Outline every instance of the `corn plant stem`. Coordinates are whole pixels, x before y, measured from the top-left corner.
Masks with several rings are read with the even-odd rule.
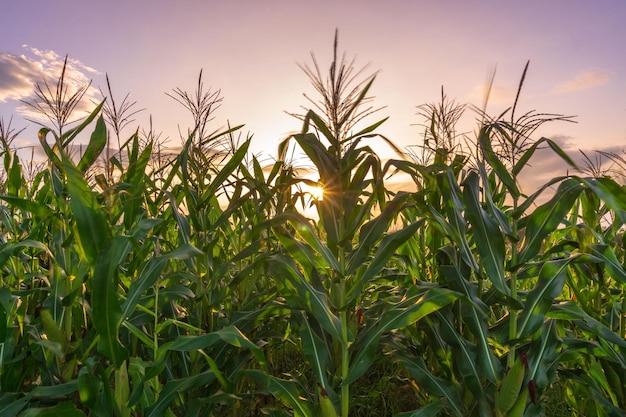
[[[342,381],[341,392],[341,413],[342,417],[348,417],[349,409],[349,384],[345,384],[343,383],[347,378],[349,371],[349,356],[348,333],[347,311],[343,310],[340,314],[341,321],[343,342],[341,347],[342,351],[341,362]]]
[[[159,295],[159,280],[156,281],[154,288],[155,295],[154,310],[154,320],[153,343],[153,360],[157,360],[159,350],[158,349],[158,335],[157,331],[158,327],[158,317]],[[158,256],[160,255],[160,244],[157,238],[155,248],[155,255]]]
[[[155,298],[154,317],[154,321],[153,344],[153,360],[157,361],[158,353],[158,335],[157,331],[158,325],[158,304],[159,290],[159,286],[158,281],[155,286]]]
[[[509,336],[510,348],[507,360],[507,367],[512,368],[515,361],[516,349],[515,343],[510,342],[517,338],[517,331],[518,311],[514,309],[510,309]],[[510,277],[510,282],[511,298],[516,301],[517,297],[517,271],[512,271]],[[518,250],[516,242],[511,242],[511,265],[517,265],[517,252]],[[517,222],[512,222],[512,228],[513,236],[517,236]],[[513,198],[513,212],[516,211],[518,204],[517,198]]]
[[[341,330],[342,342],[340,346],[341,352],[341,379],[342,383],[341,387],[341,417],[348,417],[349,413],[349,384],[345,384],[342,382],[347,379],[349,372],[349,354],[348,333],[348,314],[346,305],[346,285],[345,262],[345,254],[342,248],[338,251],[339,258],[339,262],[341,274],[341,280],[339,285],[340,293],[340,306],[342,306],[342,310],[340,312]],[[340,222],[340,236],[343,236],[343,222]]]
[[[621,337],[626,338],[626,319],[625,321],[626,315],[626,291],[623,287],[621,296],[622,300],[622,312],[623,312],[620,316],[620,333]]]

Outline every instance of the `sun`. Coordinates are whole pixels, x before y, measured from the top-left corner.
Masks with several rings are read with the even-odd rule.
[[[304,183],[303,182],[300,186],[303,193],[308,194],[312,200],[316,201],[320,201],[323,200],[324,191],[323,187],[319,185],[315,185]]]

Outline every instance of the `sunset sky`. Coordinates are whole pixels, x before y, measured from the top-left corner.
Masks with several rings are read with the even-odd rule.
[[[448,96],[460,102],[480,105],[489,70],[498,68],[488,110],[493,115],[511,105],[526,61],[531,60],[520,103],[520,110],[575,115],[578,123],[554,123],[537,132],[559,141],[566,149],[609,149],[620,152],[626,147],[626,6],[625,0],[539,0],[517,1],[489,0],[388,0],[302,1],[286,0],[245,1],[153,0],[114,0],[95,2],[72,0],[3,0],[0,16],[0,115],[18,129],[27,126],[21,101],[29,99],[34,83],[57,78],[64,55],[69,55],[73,79],[93,81],[94,92],[105,87],[104,74],[108,73],[114,93],[119,101],[128,93],[141,111],[128,135],[138,126],[146,128],[151,115],[156,129],[174,145],[180,143],[178,126],[185,132],[192,120],[182,107],[164,93],[178,87],[192,92],[202,68],[206,87],[221,91],[224,100],[212,123],[215,129],[230,124],[245,124],[244,132],[253,133],[252,151],[275,156],[277,141],[300,128],[300,122],[284,112],[300,112],[300,106],[309,104],[301,93],[312,93],[308,79],[296,63],[311,63],[310,52],[314,53],[324,71],[332,59],[332,44],[335,28],[339,29],[339,48],[360,67],[367,64],[369,72],[380,71],[372,88],[376,106],[387,106],[370,119],[390,118],[379,130],[402,148],[418,144],[421,130],[415,106],[439,100],[442,85]],[[36,130],[30,128],[18,139],[21,146],[36,142]],[[464,127],[471,133],[474,115],[468,111]]]

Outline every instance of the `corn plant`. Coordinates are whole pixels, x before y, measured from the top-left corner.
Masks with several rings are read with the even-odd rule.
[[[322,117],[311,109],[305,114],[303,131],[289,138],[280,145],[278,154],[284,157],[288,144],[293,141],[302,149],[319,174],[318,184],[323,188],[323,199],[314,202],[320,222],[315,225],[298,213],[279,214],[267,223],[282,248],[269,256],[268,263],[280,294],[291,308],[298,332],[296,343],[315,376],[312,381],[297,381],[254,375],[299,415],[348,416],[351,408],[350,385],[365,373],[380,354],[379,346],[381,338],[394,330],[411,324],[455,300],[459,295],[445,289],[420,287],[404,288],[392,287],[398,271],[387,267],[395,252],[419,227],[420,220],[394,232],[388,232],[395,218],[407,203],[406,193],[388,201],[383,182],[383,167],[374,152],[362,143],[364,139],[378,136],[374,131],[384,120],[353,133],[352,128],[370,111],[361,109],[374,79],[370,77],[352,87],[353,67],[337,57],[337,44],[335,39],[334,57],[326,84],[317,65],[315,71],[307,70],[322,98],[319,108],[323,113]],[[395,296],[383,296],[388,290]]]
[[[107,78],[108,97],[81,120],[75,113],[89,84],[70,92],[63,69],[56,84],[37,84],[31,108],[42,112],[51,126],[41,126],[38,137],[47,159],[44,167],[28,166],[12,145],[17,133],[0,118],[2,173],[0,177],[0,414],[4,416],[136,416],[233,415],[318,416],[379,415],[414,416],[521,416],[552,415],[556,401],[572,415],[624,416],[626,356],[625,252],[626,190],[615,173],[596,167],[580,171],[569,156],[550,139],[531,137],[544,122],[571,119],[560,115],[518,111],[519,92],[526,77],[526,66],[513,107],[494,118],[479,110],[481,121],[471,151],[465,148],[455,126],[466,108],[442,94],[441,103],[418,107],[427,124],[421,152],[402,152],[379,132],[386,119],[366,124],[375,109],[369,96],[376,74],[366,76],[338,54],[336,34],[332,62],[326,76],[313,56],[313,66],[301,66],[322,98],[299,116],[303,129],[279,143],[278,160],[270,165],[248,154],[251,138],[238,125],[210,131],[213,114],[221,102],[220,92],[205,91],[201,73],[194,93],[178,88],[168,95],[190,110],[194,123],[184,132],[180,150],[166,151],[157,134],[137,129],[124,140],[122,132],[132,119],[134,103],[114,101]],[[528,195],[518,181],[539,147],[549,147],[576,173],[553,178]],[[403,408],[368,409],[374,400],[385,402],[384,384],[397,387]],[[374,139],[390,145],[402,158],[383,162],[365,142]],[[398,190],[389,186],[388,178],[398,172],[411,176],[414,187]],[[301,150],[318,179],[300,175],[302,161],[287,158],[289,151]],[[301,185],[323,187],[322,198],[309,198]],[[84,136],[87,145],[75,145]]]

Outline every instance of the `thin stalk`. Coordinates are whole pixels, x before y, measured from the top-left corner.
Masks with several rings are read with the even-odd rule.
[[[159,295],[159,284],[158,279],[155,285],[155,292],[154,315],[154,319],[153,342],[153,358],[156,362],[158,354],[158,336],[157,332],[158,326],[158,317]],[[156,256],[160,256],[160,246],[159,241],[157,238],[155,248]]]
[[[625,316],[626,318],[626,313],[622,313],[619,317],[619,332],[620,336],[626,338],[626,323]],[[622,312],[626,311],[626,291],[623,287],[622,290]]]
[[[509,336],[509,341],[517,339],[517,331],[518,311],[515,309],[510,309]],[[511,298],[515,300],[517,297],[517,271],[512,271],[510,277],[510,282]],[[515,343],[511,343],[509,354],[507,358],[507,367],[512,369],[515,359],[516,351],[516,347]],[[518,248],[517,244],[511,241],[511,265],[517,265]],[[514,220],[512,223],[512,235],[517,237],[518,229],[518,223]],[[513,214],[517,211],[519,197],[513,196]],[[513,178],[516,183],[517,181],[517,177],[513,172]]]
[[[349,384],[342,383],[347,379],[349,371],[349,356],[348,333],[348,327],[347,310],[340,311],[340,315],[342,330],[342,336],[343,340],[341,356],[341,377],[342,381],[341,392],[341,417],[348,417],[349,409]],[[346,300],[342,300],[343,303]]]
[[[339,312],[340,316],[342,336],[342,342],[340,347],[341,351],[341,379],[342,383],[341,387],[341,417],[348,417],[349,409],[349,397],[350,393],[349,388],[349,384],[345,384],[342,382],[347,379],[349,371],[349,354],[348,333],[348,318],[347,307]],[[345,260],[345,255],[343,249],[338,250],[341,279],[339,284],[340,296],[340,306],[344,306],[346,302]],[[343,221],[339,221],[340,233],[343,233]]]

